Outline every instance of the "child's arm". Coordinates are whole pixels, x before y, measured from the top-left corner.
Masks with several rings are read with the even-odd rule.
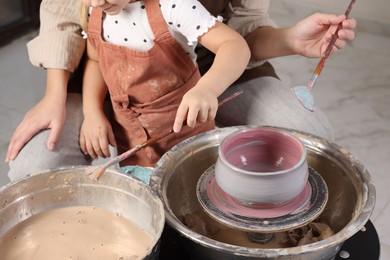
[[[213,64],[210,68],[192,89],[185,94],[177,112],[173,128],[174,132],[179,132],[182,126],[183,121],[186,120],[189,127],[194,127],[197,121],[204,122],[215,118],[218,106],[218,102],[217,97],[225,91],[234,81],[238,79],[245,69],[250,59],[250,53],[249,48],[245,40],[239,34],[222,23],[217,21],[214,27],[204,34],[198,39],[200,44],[216,54]]]
[[[84,120],[80,132],[80,147],[85,154],[88,154],[95,159],[99,156],[104,158],[110,156],[108,144],[116,147],[116,143],[110,123],[104,113],[103,108],[105,97],[107,93],[107,88],[101,73],[100,70],[96,52],[88,40],[87,47],[87,58],[85,66],[83,82],[83,106]]]

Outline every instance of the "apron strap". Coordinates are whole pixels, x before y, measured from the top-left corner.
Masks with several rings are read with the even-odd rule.
[[[88,25],[88,34],[96,34],[100,36],[101,35],[102,25],[103,14],[102,10],[101,10],[97,8],[92,8],[92,12],[89,18]]]
[[[164,39],[168,37],[171,38],[171,33],[170,33],[165,20],[161,11],[159,0],[144,0],[146,10],[150,26],[153,32],[155,39],[155,41],[159,41]]]

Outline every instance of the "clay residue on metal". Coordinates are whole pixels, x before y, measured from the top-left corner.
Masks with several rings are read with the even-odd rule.
[[[305,245],[320,241],[334,235],[334,232],[325,221],[319,218],[308,224],[302,227],[284,232],[276,232],[271,240],[265,243],[258,243],[251,241],[250,237],[248,232],[230,228],[216,221],[209,216],[201,209],[192,214],[186,214],[183,218],[183,222],[188,228],[197,233],[223,243],[251,248],[264,248],[262,249],[270,248],[286,248]]]

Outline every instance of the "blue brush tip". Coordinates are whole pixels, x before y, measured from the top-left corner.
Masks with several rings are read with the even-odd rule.
[[[299,87],[295,87],[292,89],[295,95],[303,106],[308,110],[314,112],[314,99],[312,93],[309,91],[308,90],[306,86],[297,86]]]

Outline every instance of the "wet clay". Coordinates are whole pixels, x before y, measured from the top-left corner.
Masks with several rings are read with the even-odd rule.
[[[203,209],[200,209],[192,214],[188,214],[183,217],[183,223],[193,231],[217,241],[232,245],[254,248],[270,249],[277,248],[286,248],[308,244],[323,240],[333,235],[334,233],[331,228],[327,225],[325,221],[318,219],[300,228],[284,232],[276,232],[271,240],[265,243],[258,243],[251,241],[248,235],[248,232],[233,229],[222,224],[211,218]]]
[[[95,207],[90,207],[78,206],[74,207],[61,208],[48,211],[35,215],[16,225],[0,237],[0,251],[2,260],[13,259],[23,260],[32,259],[47,260],[60,259],[91,259],[95,260],[99,259],[106,260],[113,259],[117,260],[142,259],[146,256],[148,251],[153,245],[153,237],[141,229],[131,221],[118,214],[110,211]]]

